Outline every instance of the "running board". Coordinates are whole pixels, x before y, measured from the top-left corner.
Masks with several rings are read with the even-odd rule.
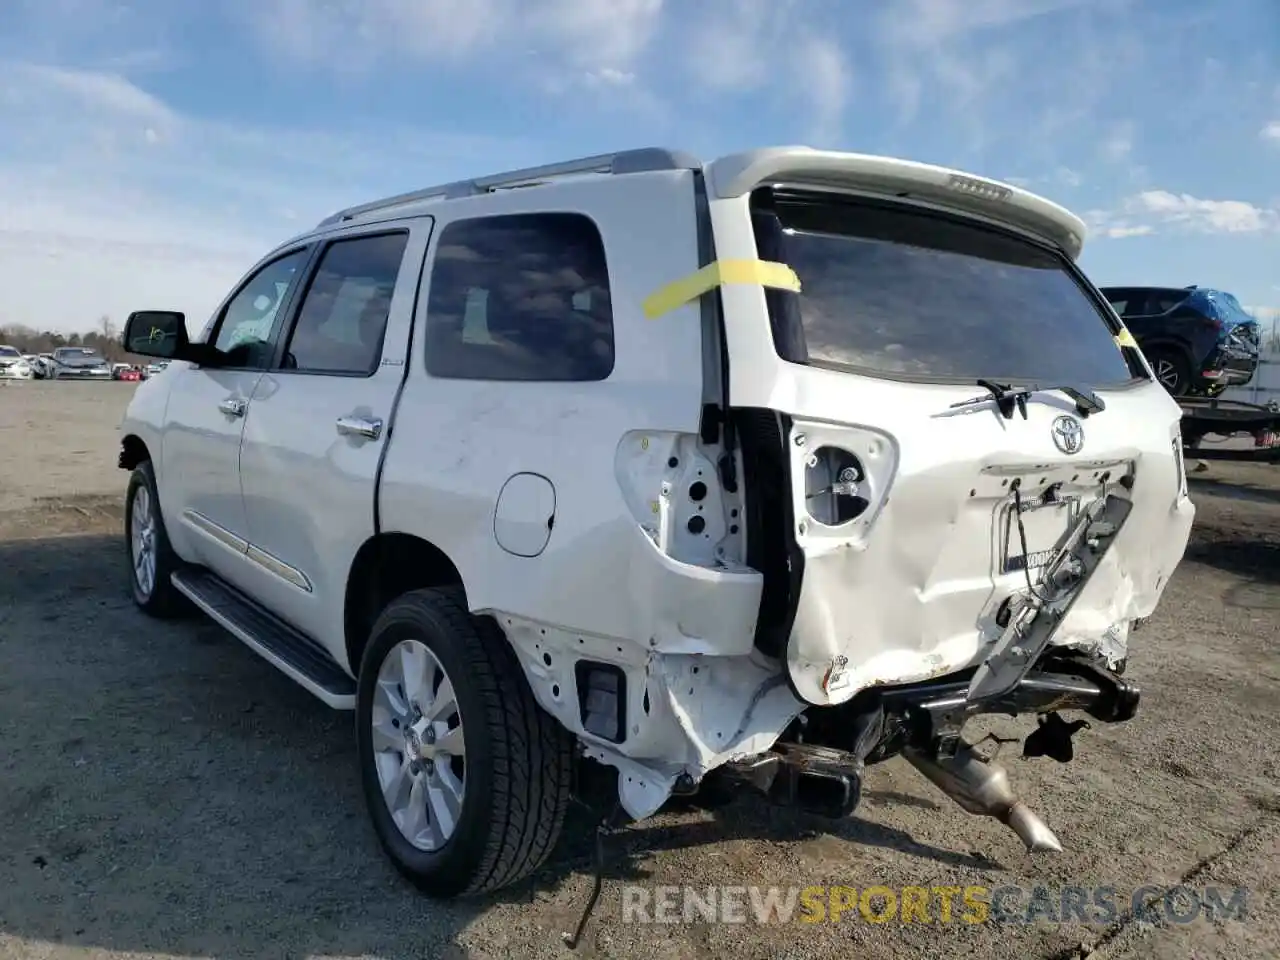
[[[331,707],[342,710],[355,709],[356,682],[316,643],[254,602],[207,570],[185,570],[173,573],[171,580],[175,588],[187,597],[208,616],[283,673]]]

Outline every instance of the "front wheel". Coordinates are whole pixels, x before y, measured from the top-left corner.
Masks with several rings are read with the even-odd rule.
[[[156,480],[150,461],[144,461],[133,470],[127,490],[125,522],[132,594],[137,606],[150,615],[162,618],[176,617],[191,611],[190,602],[171,584],[171,575],[180,568],[181,562],[169,542],[160,510]]]
[[[376,622],[360,666],[357,699],[357,747],[366,804],[380,844],[398,871],[426,893],[441,898],[488,893],[522,880],[543,864],[558,840],[570,797],[573,738],[537,704],[512,649],[495,623],[470,616],[461,589],[416,589],[390,604]]]

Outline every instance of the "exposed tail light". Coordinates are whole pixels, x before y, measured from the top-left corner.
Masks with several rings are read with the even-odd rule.
[[[897,447],[889,436],[864,427],[848,427],[798,421],[792,426],[791,443],[797,542],[801,544],[835,537],[837,541],[855,544],[864,540],[885,502],[897,468]]]

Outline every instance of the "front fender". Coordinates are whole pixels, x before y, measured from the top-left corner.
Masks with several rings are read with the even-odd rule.
[[[118,430],[122,454],[126,449],[126,445],[130,438],[135,438],[144,445],[152,465],[158,489],[162,491],[160,499],[163,519],[172,539],[177,530],[173,521],[165,510],[166,499],[163,494],[164,474],[162,444],[168,404],[173,378],[165,377],[140,381],[122,417]]]

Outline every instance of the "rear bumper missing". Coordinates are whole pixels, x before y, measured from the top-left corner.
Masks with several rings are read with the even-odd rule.
[[[969,700],[969,679],[905,687],[882,692],[879,697],[887,714],[899,714],[907,720],[913,740],[945,738],[952,731],[957,732],[967,719],[980,714],[1017,715],[1079,709],[1100,722],[1113,723],[1125,722],[1136,716],[1141,694],[1137,685],[1096,663],[1079,657],[1054,656],[1046,658],[1023,677],[1013,689],[999,696],[984,700]]]
[[[1055,656],[1044,659],[1008,692],[987,700],[969,700],[970,677],[962,676],[885,690],[870,690],[842,707],[810,710],[801,724],[803,742],[779,741],[769,752],[726,764],[722,772],[735,781],[756,788],[774,802],[837,818],[849,815],[859,802],[864,766],[906,751],[942,760],[955,756],[965,722],[977,715],[1049,714],[1064,710],[1078,710],[1103,723],[1121,723],[1135,717],[1140,699],[1140,688],[1106,668],[1079,657]]]

